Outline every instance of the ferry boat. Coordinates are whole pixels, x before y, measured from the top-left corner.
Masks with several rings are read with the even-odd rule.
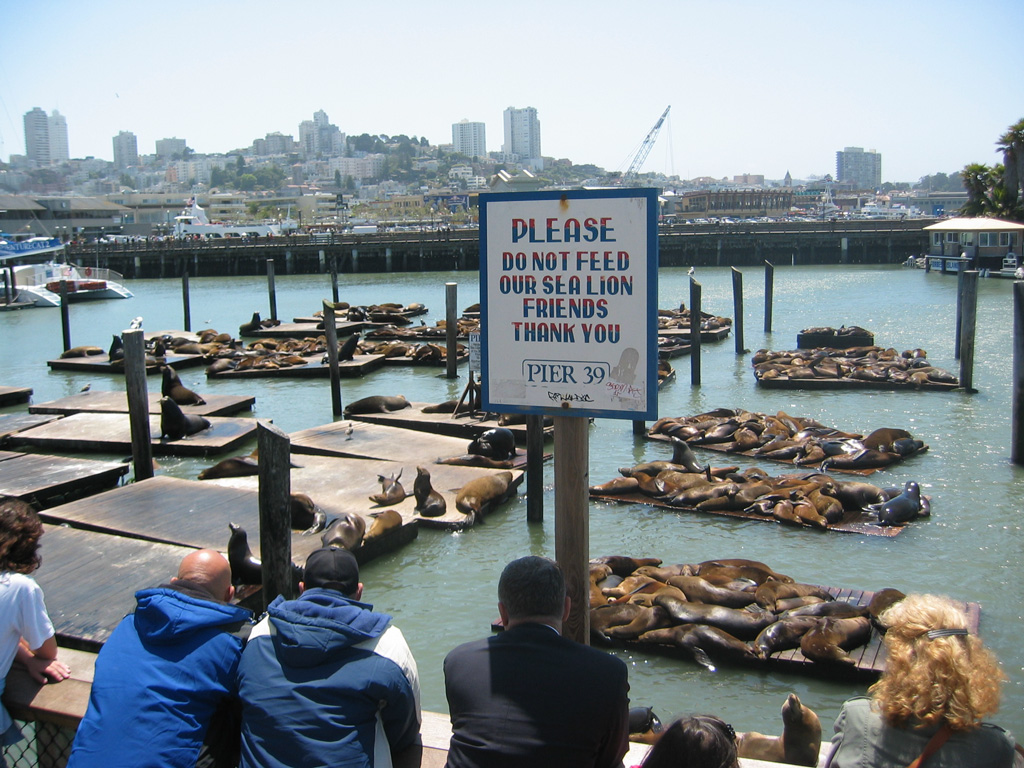
[[[185,238],[198,236],[204,238],[240,238],[278,236],[296,228],[295,221],[287,219],[280,224],[231,224],[210,222],[204,210],[193,197],[186,204],[186,208],[176,217],[173,231],[174,237]]]
[[[18,242],[0,238],[0,262],[5,262],[5,268],[0,271],[0,298],[13,305],[49,307],[59,307],[61,303],[61,282],[65,283],[69,302],[98,299],[131,298],[133,294],[121,284],[122,276],[118,273],[107,269],[81,266],[67,262],[47,261],[42,263],[14,265],[9,263],[15,258],[20,259],[42,255],[55,255],[63,250],[63,243],[58,238],[33,238]]]

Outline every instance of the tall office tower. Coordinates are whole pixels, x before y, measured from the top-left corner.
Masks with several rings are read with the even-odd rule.
[[[855,189],[877,189],[881,184],[881,154],[873,150],[866,151],[859,147],[847,147],[842,151],[837,151],[836,155],[837,183],[851,183]]]
[[[169,159],[176,155],[181,156],[187,148],[186,139],[167,138],[156,140],[155,145],[156,155],[163,159]]]
[[[540,125],[535,108],[530,107],[519,109],[510,106],[504,112],[504,143],[502,147],[502,152],[507,155],[513,154],[518,155],[522,163],[528,165],[534,170],[543,170],[543,163],[541,152],[541,146]]]
[[[70,160],[67,125],[66,118],[55,109],[48,118],[48,123],[50,150],[50,158],[51,164]]]
[[[481,122],[472,122],[465,119],[452,125],[452,141],[454,151],[470,158],[486,158],[485,124]]]
[[[36,106],[24,115],[24,127],[26,150],[26,154],[29,160],[41,166],[47,166],[51,163],[49,132],[49,120],[45,112]]]
[[[314,122],[309,120],[305,120],[299,123],[299,150],[301,155],[306,159],[312,159],[316,157],[316,126]]]
[[[138,165],[139,159],[137,145],[137,137],[133,132],[121,130],[119,134],[112,139],[113,147],[113,155],[115,167],[119,170],[123,170],[129,166]]]

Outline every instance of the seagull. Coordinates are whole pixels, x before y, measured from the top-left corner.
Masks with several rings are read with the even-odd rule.
[[[354,423],[350,422],[346,430],[346,440],[352,439],[352,434],[354,430]]]
[[[690,266],[688,271],[688,275],[692,277],[695,273],[695,268],[692,266]]]
[[[80,390],[80,392],[86,392],[90,390],[91,386],[91,382],[83,386]]]
[[[141,316],[138,316],[133,319],[130,324],[129,329],[132,330],[140,329],[142,327],[143,319]]]

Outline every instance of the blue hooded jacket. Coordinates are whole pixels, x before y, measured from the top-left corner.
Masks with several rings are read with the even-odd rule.
[[[175,585],[137,591],[137,610],[123,619],[98,654],[88,709],[79,726],[68,763],[69,768],[168,767],[193,768],[214,711],[235,692],[235,677],[244,640],[234,632],[249,622],[252,614],[244,608],[197,597],[203,592],[189,589],[186,581]]]
[[[316,588],[305,591],[298,599],[287,601],[279,597],[268,607],[268,618],[254,629],[239,666],[239,695],[243,702],[241,767],[266,768],[296,766],[373,766],[390,765],[390,752],[397,752],[412,744],[420,728],[419,688],[416,665],[400,631],[390,624],[391,616],[373,611],[370,605],[352,600],[331,589]]]

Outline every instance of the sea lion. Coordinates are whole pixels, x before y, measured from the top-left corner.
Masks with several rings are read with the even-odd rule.
[[[381,493],[371,495],[369,499],[379,505],[384,506],[388,506],[398,504],[408,495],[399,480],[405,467],[399,469],[399,474],[386,478],[382,475],[378,475],[378,481],[381,483],[382,489]]]
[[[164,366],[162,374],[161,394],[172,399],[177,405],[203,405],[207,402],[199,395],[183,385],[177,372],[169,366]]]
[[[302,535],[310,535],[324,530],[326,523],[326,513],[318,507],[307,494],[299,492],[291,492],[290,500],[291,528],[302,529]]]
[[[760,658],[768,659],[772,653],[797,648],[803,635],[813,627],[818,625],[824,618],[815,616],[792,616],[774,622],[761,630],[751,645],[754,651]]]
[[[497,427],[485,431],[469,444],[468,453],[498,460],[504,460],[512,458],[516,455],[515,437],[512,431],[504,427]]]
[[[335,546],[352,551],[361,545],[366,528],[365,520],[362,516],[352,513],[345,513],[334,519],[321,535],[321,542],[324,547]]]
[[[724,658],[740,661],[752,661],[757,658],[747,644],[727,631],[711,626],[690,623],[648,631],[637,638],[639,642],[672,645],[689,651],[697,662],[711,671],[717,670],[712,657]]]
[[[870,601],[868,605],[868,612],[873,624],[883,635],[886,629],[879,618],[883,612],[906,597],[903,592],[893,588],[886,588],[875,593]]]
[[[262,584],[262,576],[261,561],[253,555],[249,546],[245,529],[238,525],[229,522],[230,535],[227,550],[233,584]]]
[[[830,593],[814,585],[778,582],[768,582],[756,588],[755,599],[758,605],[769,610],[775,610],[775,606],[778,600],[785,598],[812,596],[830,601],[834,599]]]
[[[870,618],[863,616],[859,617],[838,619],[834,618],[827,618],[804,634],[800,642],[800,649],[805,658],[816,663],[830,664],[855,665],[855,661],[846,652],[867,643],[870,638],[871,628]]]
[[[641,575],[648,576],[657,580],[667,583],[668,579],[675,576],[687,576],[696,575],[697,567],[689,564],[669,564],[671,565],[652,566],[654,565],[643,566],[635,570],[636,575]]]
[[[60,358],[63,359],[79,357],[85,357],[103,354],[103,349],[96,346],[76,346],[78,347],[73,347],[61,353]]]
[[[349,361],[353,360],[356,351],[361,338],[359,334],[352,334],[339,346],[338,353],[338,362]]]
[[[591,632],[597,634],[601,639],[634,640],[642,634],[653,629],[668,627],[671,622],[665,610],[659,607],[647,607],[631,603],[614,603],[600,606],[591,610]]]
[[[660,736],[664,729],[660,720],[651,707],[630,707],[629,712],[629,741],[638,743],[651,744],[655,743]]]
[[[369,513],[373,520],[368,531],[364,534],[363,541],[365,543],[384,536],[393,530],[401,528],[403,520],[401,515],[397,510],[391,509],[374,512]]]
[[[654,604],[663,607],[677,624],[693,623],[710,625],[722,629],[739,638],[755,638],[760,631],[777,619],[772,612],[753,606],[741,610],[721,606],[681,601],[669,594],[661,594],[654,599]]]
[[[417,476],[414,482],[413,490],[416,501],[415,510],[424,517],[437,517],[446,513],[446,501],[443,495],[432,488],[429,470],[421,466],[417,466]]]
[[[779,616],[784,618],[794,616],[814,616],[834,618],[849,618],[867,616],[867,608],[840,600],[831,600],[826,602],[807,605],[786,611]]]
[[[782,707],[783,729],[782,736],[768,736],[755,732],[740,733],[737,737],[737,756],[745,758],[803,766],[817,766],[821,744],[821,727],[819,718],[815,713],[803,704],[795,693],[791,693]]]
[[[886,501],[880,487],[869,483],[857,481],[836,481],[833,493],[839,500],[845,509],[864,509],[874,504]]]
[[[393,396],[385,396],[375,395],[356,400],[343,409],[343,414],[346,418],[354,414],[364,414],[385,413],[411,407],[411,405],[403,395]]]
[[[618,555],[602,556],[590,559],[589,564],[601,564],[608,565],[614,574],[624,578],[632,574],[639,568],[660,566],[662,562],[659,558],[636,558]]]
[[[668,579],[667,583],[680,589],[689,601],[725,606],[731,608],[743,608],[754,602],[756,596],[749,592],[734,590],[717,586],[698,576],[675,576]]]
[[[513,477],[512,473],[508,471],[503,471],[482,476],[469,481],[458,491],[456,498],[456,507],[459,512],[467,515],[471,514],[478,518],[486,506],[504,500],[509,493]]]
[[[639,480],[635,477],[619,477],[598,485],[590,486],[588,490],[590,494],[604,494],[611,495],[629,493],[639,490]]]
[[[867,508],[877,513],[879,526],[903,525],[917,517],[922,509],[920,490],[918,483],[908,480],[902,493],[894,498],[877,505],[871,505]]]
[[[763,584],[770,581],[778,581],[792,584],[793,579],[761,565],[747,564],[733,565],[723,561],[719,562],[701,563],[696,574],[706,579],[725,576],[731,579],[739,578],[748,579],[759,584]]]
[[[701,473],[706,471],[708,465],[701,465],[687,442],[671,434],[670,439],[673,446],[673,454],[672,463],[682,467],[688,472]]]
[[[209,428],[211,424],[209,420],[204,417],[193,414],[185,414],[175,402],[168,397],[162,397],[160,401],[161,413],[160,425],[161,437],[166,437],[170,440],[177,440]]]
[[[249,335],[258,332],[262,327],[260,315],[259,311],[254,311],[250,321],[239,326],[239,336]]]
[[[112,343],[108,350],[108,361],[112,363],[119,361],[123,361],[124,357],[124,348],[121,336],[115,334],[112,338]]]
[[[600,586],[612,573],[611,567],[607,565],[591,563],[588,567],[589,595],[589,607],[592,609],[607,604],[608,600],[603,594]]]

